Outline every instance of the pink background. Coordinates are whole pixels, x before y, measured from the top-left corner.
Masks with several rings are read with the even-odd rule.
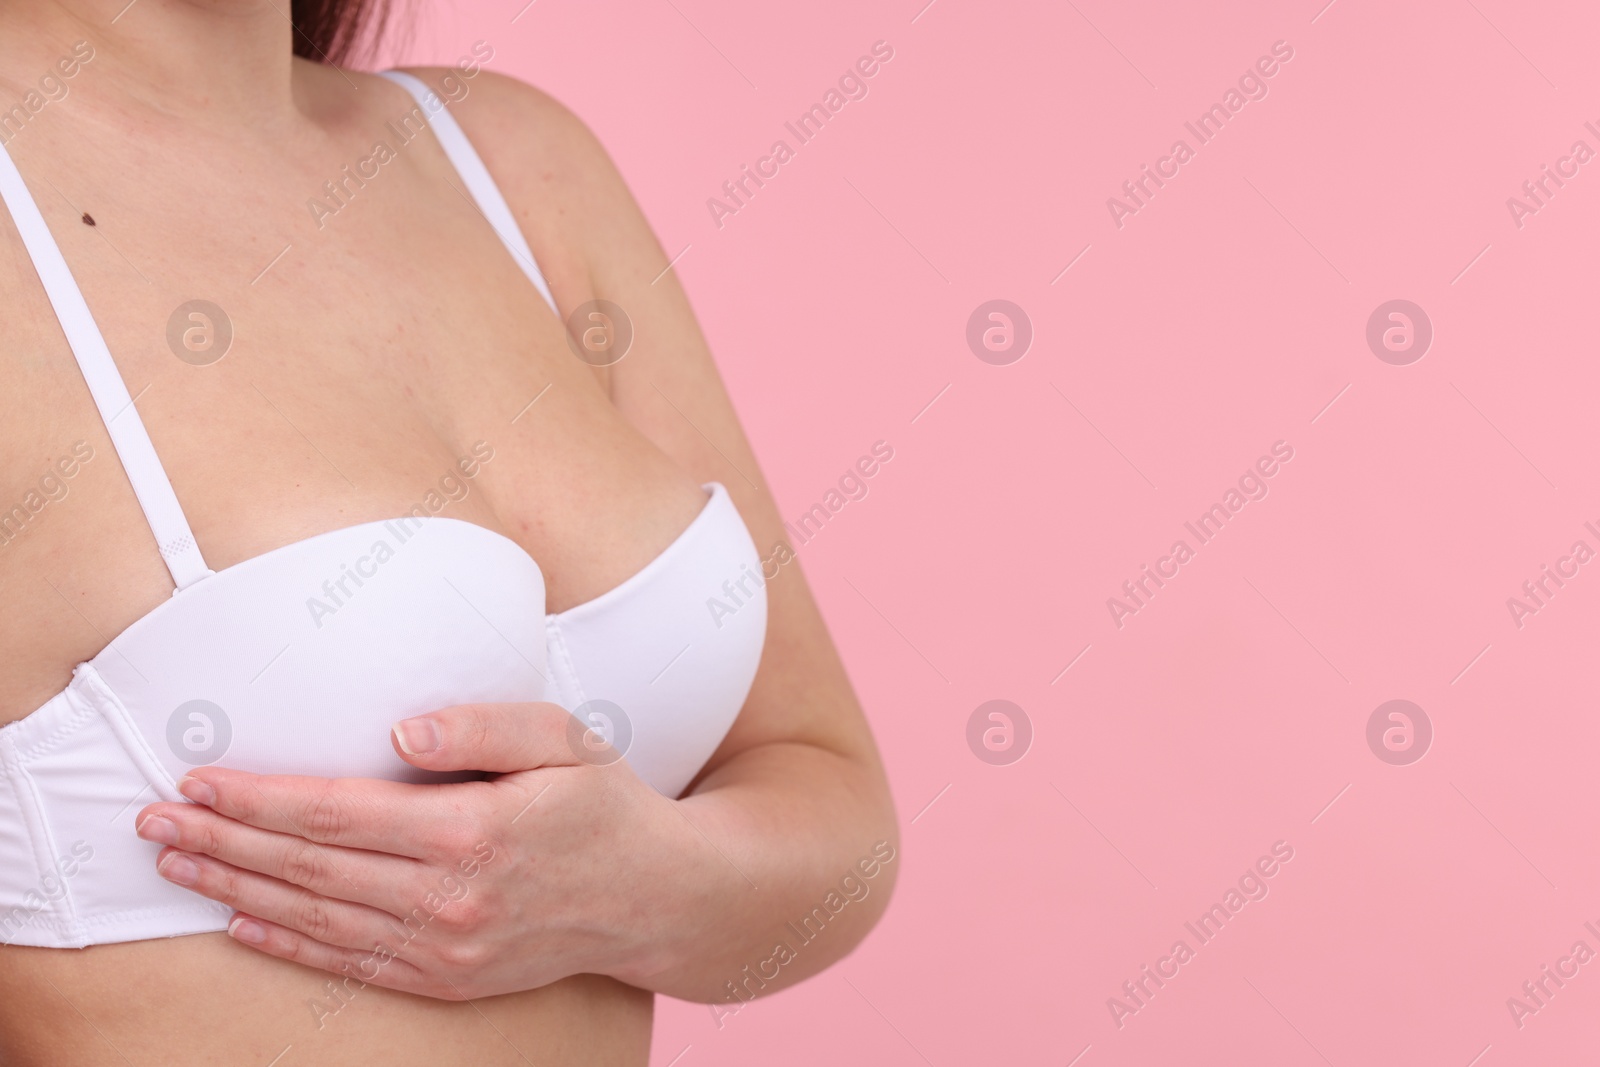
[[[1587,166],[1519,230],[1505,203],[1600,120],[1592,5],[1509,1],[1161,4],[846,0],[767,6],[718,0],[490,0],[430,5],[405,61],[452,62],[480,38],[497,50],[490,66],[551,91],[593,126],[624,172],[686,284],[786,518],[798,518],[879,438],[896,456],[800,555],[880,738],[904,824],[901,882],[888,917],[857,952],[825,975],[716,1024],[707,1007],[660,1000],[655,1067],[766,1064],[1552,1064],[1600,1042],[1600,959],[1590,963],[1519,1029],[1505,1002],[1600,922],[1595,753],[1600,564],[1590,563],[1519,630],[1505,602],[1600,522],[1594,434],[1593,248],[1600,206],[1600,160]],[[869,88],[719,230],[705,202],[770,144],[878,39],[896,51]],[[1169,145],[1279,39],[1295,56],[1138,214],[1114,226],[1105,202]],[[1105,602],[1158,557],[1278,439],[1295,458],[1122,629]],[[1167,948],[1278,840],[1295,850],[1268,887],[1119,1029],[1106,1002]],[[1009,367],[980,362],[964,341],[969,314],[995,297],[1021,304],[1036,331],[1031,351]],[[1436,330],[1430,351],[1408,367],[1380,362],[1364,339],[1373,309],[1397,297],[1419,303]],[[1364,735],[1372,710],[1395,697],[1417,702],[1435,728],[1431,751],[1408,767],[1380,762]],[[1035,728],[1025,759],[993,767],[968,750],[967,717],[987,699],[1016,701]]]

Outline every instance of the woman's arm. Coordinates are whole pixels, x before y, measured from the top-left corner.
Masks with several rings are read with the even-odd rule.
[[[481,150],[533,242],[542,237],[584,250],[585,276],[556,279],[558,303],[567,310],[588,299],[609,299],[633,320],[635,342],[625,359],[607,370],[612,401],[632,424],[700,482],[718,480],[728,487],[764,559],[787,560],[767,584],[768,626],[764,653],[751,693],[732,729],[679,808],[731,861],[693,875],[713,882],[685,886],[679,919],[693,935],[664,972],[627,976],[636,984],[685,999],[713,1001],[728,997],[726,985],[767,959],[784,942],[799,950],[768,990],[817,972],[849,952],[883,913],[899,864],[882,860],[899,846],[895,815],[879,758],[863,714],[784,530],[783,523],[674,269],[603,146],[577,118],[543,93],[510,79],[484,73],[456,113]],[[843,896],[839,883],[851,875],[868,893],[840,910],[823,936],[801,948],[788,926]],[[566,207],[561,234],[537,233],[551,197]],[[877,871],[867,880],[858,864]]]
[[[405,759],[421,768],[500,771],[495,780],[442,786],[252,775],[218,768],[199,768],[179,787],[194,804],[153,803],[140,814],[140,835],[166,845],[157,863],[165,877],[237,909],[230,933],[243,944],[308,965],[431,996],[461,998],[531,988],[574,973],[598,973],[681,998],[713,1002],[751,999],[821,970],[850,951],[883,913],[898,870],[896,817],[867,725],[797,563],[790,560],[767,582],[768,626],[763,656],[747,702],[726,738],[682,800],[661,797],[622,764],[600,767],[576,758],[565,739],[570,716],[554,705],[484,705],[446,709],[407,722],[433,744],[395,742]],[[783,526],[679,284],[627,188],[590,132],[546,96],[513,81],[480,74],[454,110],[513,206],[562,308],[603,297],[623,307],[635,324],[635,348],[601,378],[624,417],[699,480],[726,484],[764,557],[784,542]]]

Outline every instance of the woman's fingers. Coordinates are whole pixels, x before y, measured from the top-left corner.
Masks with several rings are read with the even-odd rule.
[[[368,949],[380,942],[392,943],[403,934],[401,921],[390,914],[362,904],[326,897],[295,885],[226,864],[207,856],[169,847],[162,850],[157,862],[158,872],[169,881],[249,915],[261,917],[334,947]]]
[[[208,856],[236,868],[252,871],[305,889],[317,895],[368,905],[398,915],[427,891],[427,868],[414,860],[382,853],[321,844],[294,835],[269,831],[231,820],[196,804],[157,803],[141,811],[136,831],[141,838],[189,853]]]
[[[235,914],[227,932],[238,942],[263,953],[345,977],[344,994],[322,1006],[329,1013],[337,1012],[344,999],[368,984],[445,999],[465,999],[465,994],[433,980],[396,953],[402,949],[392,939],[377,943],[365,949],[353,949],[325,944],[296,931],[251,915]]]
[[[588,728],[558,705],[548,703],[488,703],[453,706],[398,722],[392,729],[392,741],[399,756],[417,767],[438,771],[479,770],[498,774],[555,766],[571,766],[587,758],[581,740]]]
[[[336,845],[425,860],[471,848],[470,829],[463,826],[461,802],[479,783],[460,783],[449,786],[411,784],[372,779],[333,779],[303,776],[259,775],[216,767],[196,768],[177,785],[187,799],[229,818],[265,830],[289,834],[325,845]]]

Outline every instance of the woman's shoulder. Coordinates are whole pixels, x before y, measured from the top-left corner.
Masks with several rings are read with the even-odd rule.
[[[397,68],[418,78],[437,92],[464,127],[472,126],[481,137],[509,146],[538,146],[576,158],[574,163],[593,162],[582,156],[600,148],[595,136],[577,115],[548,92],[515,77],[463,62],[454,67],[426,66]]]
[[[598,275],[627,276],[655,261],[660,249],[619,169],[595,132],[570,108],[549,93],[515,77],[478,67],[473,74],[461,66],[400,68],[422,80],[443,98],[521,222],[537,256],[541,246],[576,253],[583,263],[571,265],[599,281]]]

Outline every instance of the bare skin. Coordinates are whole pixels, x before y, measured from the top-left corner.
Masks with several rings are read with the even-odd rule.
[[[305,205],[412,107],[404,91],[380,79],[291,60],[289,30],[271,3],[146,0],[111,27],[120,3],[0,3],[0,107],[20,98],[81,38],[97,49],[62,101],[48,105],[7,142],[92,307],[210,564],[216,570],[324,531],[403,514],[481,440],[495,449],[467,496],[444,513],[505,533],[541,563],[554,613],[608,591],[653,558],[699,514],[706,480],[724,482],[765,555],[785,534],[678,281],[661,249],[601,147],[573,116],[540,92],[484,71],[453,110],[506,194],[564,313],[598,296],[626,307],[638,337],[623,363],[598,370],[573,357],[562,327],[472,206],[431,134],[411,142],[347,206],[319,223]],[[533,989],[460,1004],[368,986],[331,1018],[309,1010],[331,976],[213,934],[67,950],[0,947],[0,1063],[189,1064],[288,1063],[644,1064],[649,1049],[652,993],[615,979],[582,973]],[[67,685],[72,668],[171,595],[172,585],[79,371],[9,217],[0,217],[0,392],[9,402],[0,429],[0,510],[23,497],[49,465],[84,441],[95,455],[19,537],[0,549],[0,723],[22,718]],[[671,964],[657,989],[712,1002],[741,963],[763,957],[788,913],[802,912],[876,839],[895,840],[894,816],[869,732],[797,565],[770,582],[767,651],[746,709],[687,799],[720,826],[759,884],[793,888],[716,899],[722,944]],[[198,296],[223,306],[236,332],[231,352],[217,364],[197,368],[174,357],[165,334],[172,309]],[[773,988],[825,967],[865,935],[889,897],[892,866],[871,895]],[[415,72],[436,85],[446,71]]]

